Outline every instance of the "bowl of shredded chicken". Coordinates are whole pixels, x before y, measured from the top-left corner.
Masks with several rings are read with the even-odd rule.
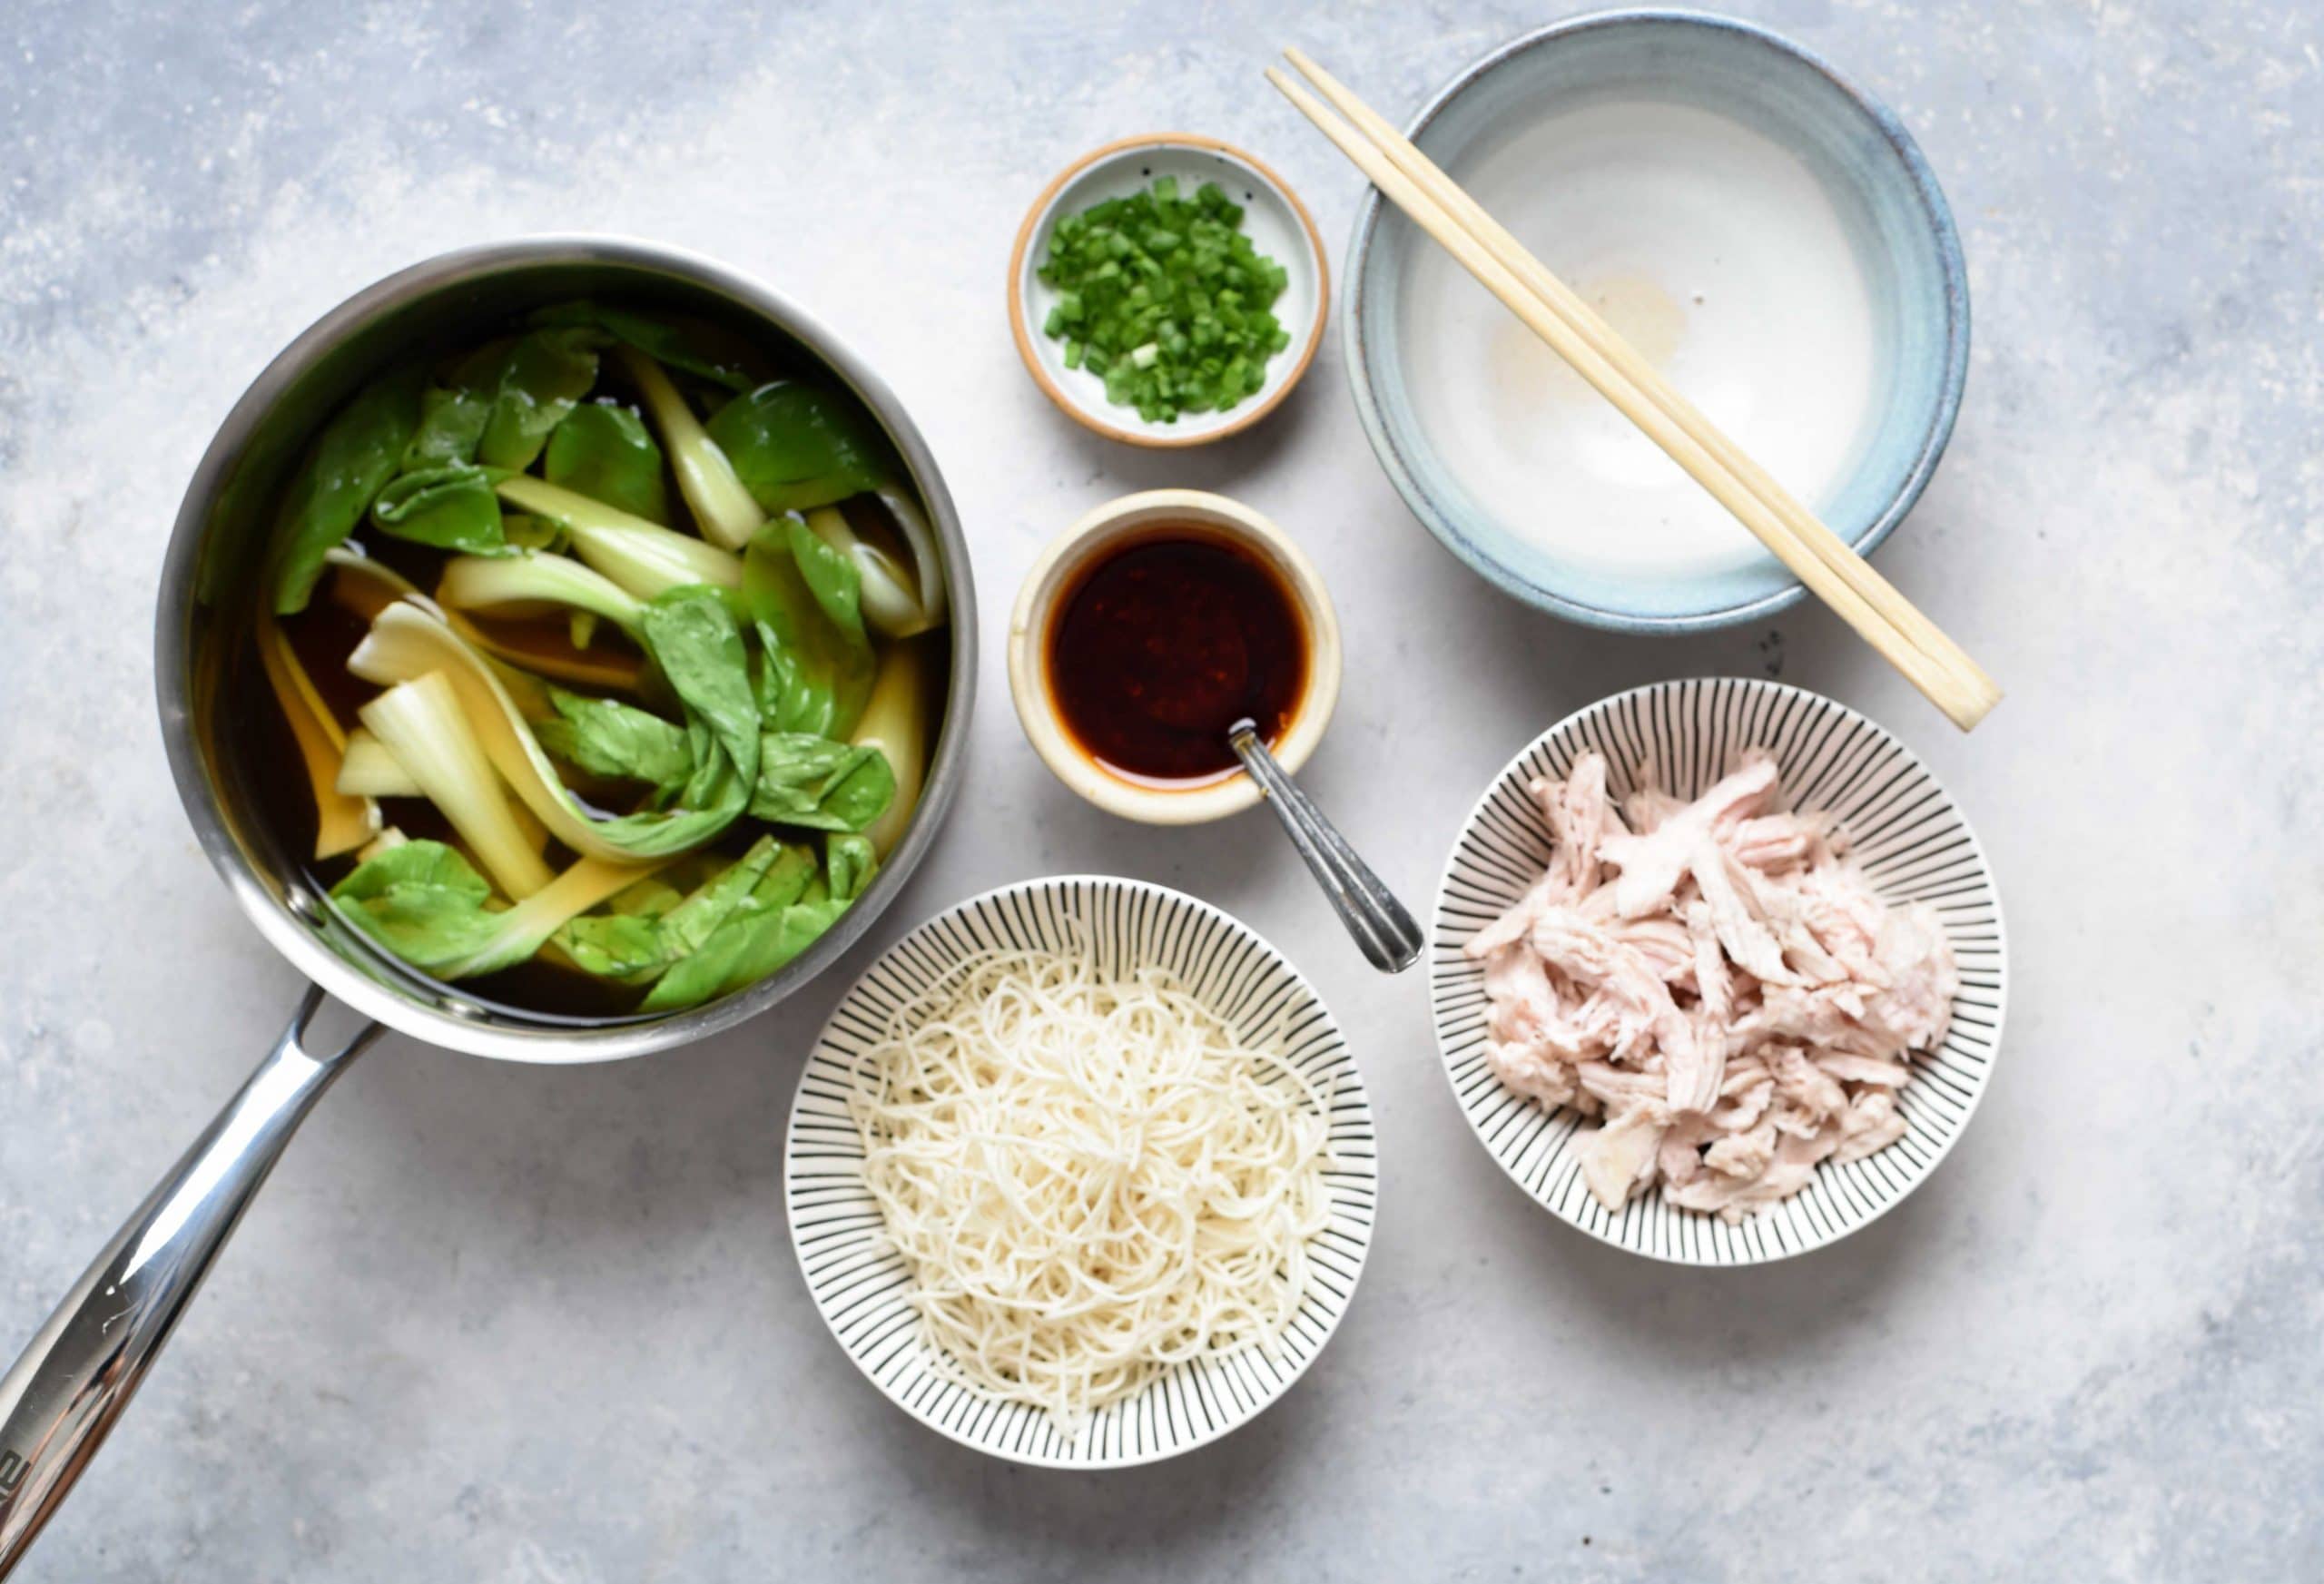
[[[1616,732],[1622,710],[1551,733],[1505,772],[1456,850],[1438,920],[1439,1026],[1464,1106],[1496,1154],[1538,1196],[1616,1242],[1712,1264],[1766,1256],[1830,1240],[1902,1196],[1965,1120],[1999,1028],[1999,910],[1976,845],[1933,777],[1884,732],[1827,701],[1768,684],[1683,683],[1610,702],[1661,715],[1661,730]],[[1750,739],[1751,704],[1770,702],[1764,686],[1791,708],[1764,743]],[[1711,688],[1738,718],[1722,723],[1701,707]],[[1661,767],[1689,766],[1693,787]],[[1716,1219],[1717,1234],[1682,1224]]]

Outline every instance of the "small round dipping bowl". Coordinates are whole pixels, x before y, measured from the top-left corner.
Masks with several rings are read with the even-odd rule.
[[[1061,171],[1035,199],[1017,232],[1009,266],[1009,310],[1013,338],[1028,372],[1056,408],[1093,432],[1121,442],[1155,449],[1199,446],[1244,431],[1279,407],[1305,373],[1321,342],[1330,294],[1323,240],[1304,203],[1283,179],[1254,155],[1226,143],[1195,133],[1156,133],[1126,138],[1089,152]],[[1175,178],[1182,197],[1189,197],[1205,182],[1216,182],[1244,212],[1242,226],[1255,248],[1284,267],[1287,284],[1271,310],[1291,339],[1287,347],[1269,359],[1261,388],[1225,411],[1182,414],[1172,422],[1148,422],[1135,408],[1108,402],[1099,376],[1065,365],[1066,343],[1045,335],[1043,326],[1059,294],[1038,277],[1059,220],[1104,201],[1130,196],[1164,177]]]
[[[1102,810],[1143,823],[1177,826],[1217,820],[1257,805],[1262,791],[1247,773],[1236,769],[1215,779],[1182,784],[1132,780],[1094,759],[1077,741],[1060,713],[1049,677],[1050,635],[1059,603],[1079,586],[1082,571],[1105,552],[1158,530],[1182,528],[1241,546],[1272,567],[1291,596],[1307,641],[1305,685],[1272,753],[1286,774],[1298,772],[1320,742],[1337,701],[1343,657],[1335,614],[1319,571],[1295,542],[1265,517],[1224,496],[1187,489],[1158,489],[1122,497],[1089,512],[1047,546],[1025,577],[1009,624],[1007,659],[1010,693],[1027,738],[1048,767],[1069,788]]]
[[[1832,267],[1860,277],[1869,312],[1867,377],[1838,420],[1828,483],[1796,479],[1727,413],[1758,400],[1762,421],[1783,401],[1812,396],[1813,369],[1781,357],[1794,339],[1829,331],[1813,292],[1780,307],[1781,247],[1768,248],[1777,268],[1724,285],[1705,310],[1697,282],[1722,266],[1718,238],[1756,198],[1737,192],[1727,218],[1664,212],[1661,236],[1685,239],[1659,265],[1620,257],[1628,236],[1654,229],[1653,197],[1614,184],[1572,192],[1604,223],[1598,258],[1576,259],[1581,241],[1548,220],[1531,226],[1480,187],[1472,193],[1586,299],[1606,302],[1576,271],[1643,269],[1676,319],[1662,347],[1651,346],[1607,305],[1608,319],[1859,553],[1880,545],[1916,502],[1951,435],[1966,370],[1970,314],[1962,254],[1950,211],[1925,159],[1895,115],[1811,53],[1746,23],[1682,11],[1635,10],[1579,17],[1521,37],[1469,67],[1422,109],[1405,132],[1456,182],[1545,123],[1598,106],[1623,106],[1634,141],[1660,159],[1664,117],[1674,160],[1718,150],[1704,125],[1740,124],[1735,143],[1765,140],[1799,192],[1820,192],[1831,213],[1814,219]],[[1623,564],[1593,552],[1653,528],[1645,504],[1633,518],[1561,497],[1555,477],[1543,477],[1534,513],[1566,513],[1563,552],[1513,528],[1507,491],[1498,510],[1486,503],[1482,473],[1456,471],[1423,418],[1430,389],[1419,369],[1428,358],[1410,323],[1422,295],[1413,283],[1437,245],[1374,193],[1362,209],[1350,248],[1346,351],[1358,412],[1380,461],[1415,515],[1459,558],[1511,595],[1575,622],[1624,632],[1673,633],[1726,626],[1765,616],[1800,598],[1801,585],[1747,536],[1726,556],[1655,566]],[[1716,316],[1780,350],[1735,371],[1727,389],[1702,388],[1687,338],[1708,338]],[[1579,393],[1571,422],[1621,422],[1561,366],[1550,371]],[[1561,168],[1589,173],[1596,144],[1560,150]]]

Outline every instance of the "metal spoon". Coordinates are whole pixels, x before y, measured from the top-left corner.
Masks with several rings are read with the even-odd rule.
[[[1418,959],[1423,937],[1410,913],[1284,771],[1265,744],[1253,720],[1245,717],[1229,727],[1229,743],[1369,962],[1383,972],[1398,973]]]

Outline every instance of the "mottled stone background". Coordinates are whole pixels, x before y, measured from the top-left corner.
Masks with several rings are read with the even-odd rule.
[[[271,352],[358,285],[442,247],[543,229],[603,228],[684,243],[762,274],[818,310],[883,369],[920,418],[961,503],[992,631],[1037,546],[1085,507],[1126,488],[1179,482],[1235,491],[1295,529],[1335,585],[1350,654],[1341,714],[1310,781],[1407,897],[1422,901],[1476,788],[1539,727],[1618,686],[1767,664],[1889,722],[1932,761],[1980,823],[2008,902],[2015,981],[2005,1055],[1977,1125],[1909,1205],[1837,1249],[1729,1275],[1661,1269],[1586,1241],[1532,1207],[1472,1142],[1436,1072],[1422,984],[1371,976],[1263,822],[1193,833],[1129,830],[1072,801],[1024,748],[988,644],[970,797],[878,940],[969,890],[1044,871],[1098,868],[1177,883],[1222,902],[1285,945],[1356,1029],[1380,1116],[1386,1196],[1371,1271],[1340,1337],[1288,1400],[1226,1442],[1157,1470],[1069,1478],[999,1466],[916,1427],[853,1372],[812,1313],[783,1228],[778,1138],[801,1051],[845,975],[707,1048],[596,1071],[497,1067],[389,1039],[313,1118],[133,1412],[22,1574],[27,1579],[665,1580],[1055,1579],[2297,1578],[2324,1558],[2324,1037],[2319,605],[2324,605],[2324,97],[2317,8],[2302,0],[1784,2],[1742,7],[1837,60],[1903,113],[1945,181],[1965,231],[1975,301],[1975,368],[1952,453],[1883,565],[2010,684],[2011,700],[1973,740],[1957,737],[1820,611],[1694,643],[1612,640],[1533,615],[1463,573],[1408,517],[1365,451],[1334,339],[1293,406],[1246,440],[1189,457],[1132,455],[1059,421],[1016,366],[1000,291],[1012,228],[1049,172],[1098,141],[1165,125],[1223,133],[1280,162],[1340,247],[1360,183],[1257,78],[1275,45],[1299,41],[1386,107],[1408,108],[1473,54],[1563,8],[1484,5],[842,5],[199,3],[143,10],[94,0],[15,0],[0,25],[0,1353],[10,1352],[276,1032],[298,989],[198,857],[166,778],[149,689],[151,581],[181,487],[218,419]]]

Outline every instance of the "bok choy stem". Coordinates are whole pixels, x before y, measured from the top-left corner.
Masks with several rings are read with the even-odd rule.
[[[388,605],[407,599],[431,616],[442,621],[466,642],[485,652],[498,678],[527,719],[542,719],[553,713],[547,688],[537,676],[497,656],[488,636],[458,611],[447,611],[395,570],[349,549],[334,550],[327,559],[344,575],[331,580],[330,594],[333,600],[369,625]]]
[[[927,670],[921,640],[901,640],[890,644],[882,656],[868,703],[851,740],[855,745],[877,747],[886,757],[894,779],[894,795],[885,810],[862,833],[884,860],[909,824],[924,785],[930,731],[926,717]]]
[[[529,475],[515,475],[500,480],[496,488],[503,500],[565,526],[578,557],[640,600],[649,599],[671,588],[703,584],[738,589],[742,579],[741,558],[714,545],[652,523]]]
[[[400,762],[368,728],[359,727],[348,735],[336,786],[342,793],[370,798],[417,797],[427,795]]]
[[[848,556],[859,573],[861,584],[860,604],[864,620],[873,630],[889,638],[906,638],[940,625],[944,618],[943,586],[932,558],[932,539],[925,551],[921,543],[929,536],[924,519],[898,513],[896,519],[902,527],[916,560],[924,558],[921,566],[905,566],[885,549],[859,536],[837,507],[824,507],[805,513],[809,526],[822,541]]]
[[[531,958],[567,921],[654,872],[669,860],[620,862],[586,857],[515,906],[495,916],[494,938],[473,954],[441,969],[440,978],[456,980],[498,971]]]
[[[434,594],[449,626],[476,646],[517,668],[595,690],[635,694],[645,682],[645,667],[638,653],[615,646],[592,651],[589,643],[601,618],[613,623],[635,641],[640,637],[645,605],[619,585],[570,557],[546,551],[525,551],[511,556],[459,556],[447,563]],[[562,609],[568,618],[569,649],[507,641],[492,627],[467,619],[469,612],[498,617],[520,617]],[[519,698],[528,719],[540,720],[543,713]]]
[[[724,451],[713,440],[657,361],[631,346],[623,345],[615,353],[646,403],[684,497],[705,539],[729,551],[741,552],[767,517],[741,481]]]
[[[309,777],[318,812],[318,829],[314,856],[320,860],[352,851],[369,841],[382,828],[379,809],[370,797],[340,791],[339,786],[347,737],[311,683],[285,635],[271,613],[261,610],[256,638],[262,667],[289,723]]]
[[[439,619],[411,602],[399,602],[382,610],[349,660],[349,670],[365,680],[386,686],[441,671],[458,695],[463,713],[493,764],[551,835],[576,852],[617,863],[641,861],[636,852],[606,837],[572,801],[553,764],[490,664]],[[722,826],[705,826],[699,838],[671,848],[672,855],[712,840]]]
[[[553,875],[512,812],[499,776],[463,710],[461,698],[444,672],[437,669],[389,687],[361,709],[363,723],[456,830],[498,887],[519,901],[547,885]]]
[[[528,614],[548,606],[563,606],[601,616],[636,638],[645,615],[643,603],[609,578],[566,556],[549,552],[526,551],[511,556],[457,556],[446,563],[434,596],[438,604],[448,609]]]

